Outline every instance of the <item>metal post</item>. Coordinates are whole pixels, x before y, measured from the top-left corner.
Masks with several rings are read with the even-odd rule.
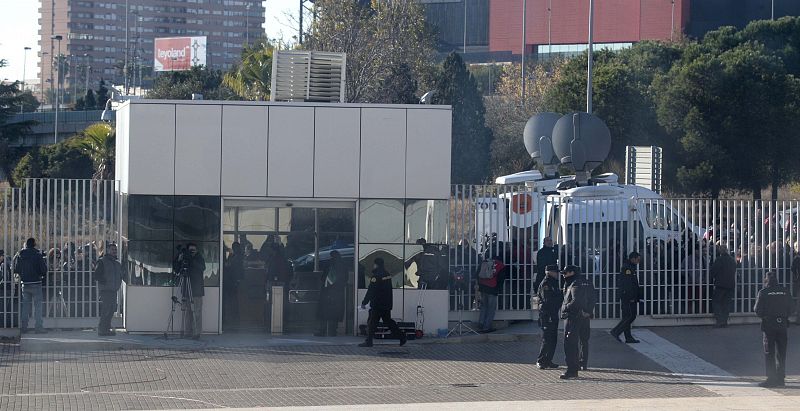
[[[246,7],[246,11],[245,15],[246,19],[246,27],[245,31],[246,39],[245,45],[249,45],[249,17],[251,5],[247,3]]]
[[[523,0],[522,27],[522,39],[521,62],[521,101],[524,106],[526,94],[526,75],[525,65],[526,43],[526,24],[527,0]]]
[[[85,86],[84,95],[88,94],[89,84],[89,74],[91,67],[88,62],[88,54],[84,54],[84,58],[86,59],[85,64]]]
[[[129,8],[129,0],[125,0],[125,41],[124,64],[123,71],[124,79],[124,83],[125,95],[129,94],[128,69],[129,40],[129,22],[128,18]]]
[[[303,4],[304,0],[299,0],[299,36],[298,38],[301,45],[303,44]]]
[[[774,0],[771,0],[771,20],[775,21],[774,20]]]
[[[674,41],[675,23],[675,0],[671,0],[671,26],[670,41]]]
[[[593,28],[594,6],[594,0],[589,0],[589,13],[588,36],[588,54],[587,85],[587,113],[592,114],[592,76],[593,58],[592,54],[593,48]]]
[[[70,54],[70,72],[73,84],[73,93],[72,100],[73,104],[77,103],[77,81],[76,76],[78,73],[78,66],[76,62],[76,56]]]
[[[63,70],[62,58],[61,53],[61,41],[64,37],[60,35],[55,35],[50,37],[58,42],[58,54],[56,59],[58,65],[57,69],[57,73],[58,77],[56,83],[55,106],[54,133],[54,144],[58,143],[58,117],[60,101],[60,94],[61,81]],[[51,81],[51,87],[52,85],[52,79]]]
[[[552,6],[552,0],[548,0],[548,6],[547,10],[548,14],[548,26],[547,24],[548,30],[548,58],[552,57],[551,52],[552,54],[551,45],[552,47],[551,36],[551,28]]]
[[[463,54],[466,54],[467,48],[467,0],[463,0],[464,15],[463,22],[464,26],[463,27]]]
[[[25,90],[25,84],[27,55],[28,50],[31,50],[31,48],[26,46],[25,45],[24,50],[23,69],[22,84],[22,88],[21,90],[23,94]],[[21,101],[20,106],[20,113],[23,113],[24,107],[24,105]]]

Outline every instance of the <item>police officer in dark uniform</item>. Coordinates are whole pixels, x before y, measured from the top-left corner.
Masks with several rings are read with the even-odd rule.
[[[617,278],[618,297],[621,305],[622,317],[618,324],[609,332],[617,341],[621,342],[620,336],[624,331],[625,339],[625,343],[639,343],[631,333],[631,325],[636,320],[639,297],[639,283],[636,268],[640,261],[640,254],[632,251]]]
[[[578,378],[578,369],[588,370],[588,359],[589,347],[588,342],[590,334],[590,320],[592,316],[596,299],[594,286],[586,277],[578,273],[579,269],[572,264],[564,268],[563,274],[565,279],[565,290],[561,318],[565,319],[564,336],[564,346],[566,357],[567,371],[559,377],[565,379]]]
[[[762,320],[761,328],[763,333],[763,339],[765,354],[767,380],[758,385],[762,387],[784,387],[786,351],[788,340],[787,336],[788,320],[792,312],[792,301],[788,289],[780,285],[774,272],[767,272],[764,277],[764,287],[759,291],[754,308],[755,312]]]
[[[391,317],[391,311],[393,307],[392,275],[385,268],[384,260],[381,258],[374,259],[374,267],[367,292],[360,307],[365,310],[367,304],[370,304],[370,310],[368,320],[368,330],[367,339],[358,347],[372,347],[378,323],[381,319],[384,324],[389,328],[393,335],[400,337],[400,347],[406,343],[407,339],[405,335],[399,328],[395,321]]]
[[[555,368],[560,367],[552,362],[557,344],[557,336],[559,320],[559,311],[563,302],[564,297],[558,283],[558,265],[548,265],[545,269],[546,276],[539,286],[537,294],[539,301],[539,324],[542,329],[542,339],[540,351],[538,356],[537,365],[540,369]]]

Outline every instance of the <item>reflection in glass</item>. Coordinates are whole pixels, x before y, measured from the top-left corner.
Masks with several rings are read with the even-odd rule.
[[[175,196],[175,204],[174,221],[175,241],[215,241],[219,239],[220,225],[220,198],[213,196]]]
[[[128,195],[128,239],[133,240],[173,240],[173,196]]]
[[[127,251],[127,255],[123,255],[124,261],[127,265],[127,271],[130,277],[130,284],[134,285],[155,286],[171,286],[173,277],[172,272],[172,263],[174,256],[174,249],[172,241],[140,241],[132,240],[127,242]],[[125,253],[126,247],[123,247]]]
[[[403,249],[403,245],[381,244],[361,244],[359,248],[358,285],[359,288],[367,288],[373,267],[376,258],[381,258],[384,260],[385,268],[393,277],[392,282],[394,288],[402,288],[404,284]]]
[[[405,245],[405,255],[404,272],[405,276],[404,283],[407,288],[420,288],[423,283],[425,284],[427,289],[446,290],[450,281],[449,258],[449,247],[445,245],[431,244],[429,243],[424,245]]]
[[[361,200],[359,210],[359,243],[403,243],[403,236],[404,206],[402,201],[396,200]]]
[[[275,209],[271,208],[262,208],[226,207],[226,213],[231,213],[235,220],[231,223],[231,227],[226,227],[225,230],[252,231],[274,231],[276,226],[276,216]]]
[[[447,200],[407,200],[405,211],[405,242],[411,244],[416,243],[418,239],[423,238],[429,243],[440,244],[447,244],[447,227],[449,215],[449,205]]]

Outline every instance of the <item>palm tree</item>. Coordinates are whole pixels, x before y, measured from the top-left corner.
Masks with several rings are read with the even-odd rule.
[[[268,99],[270,95],[272,67],[272,60],[274,48],[267,40],[259,40],[253,44],[244,46],[241,55],[241,63],[230,72],[225,74],[223,83],[229,87],[238,95],[242,98],[248,100],[264,101]]]
[[[95,170],[93,178],[97,180],[110,180],[114,179],[115,139],[115,128],[106,123],[96,123],[89,126],[80,133],[77,144],[79,148],[89,155],[94,164]]]

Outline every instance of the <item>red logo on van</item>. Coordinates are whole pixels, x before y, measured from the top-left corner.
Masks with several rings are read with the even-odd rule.
[[[515,213],[520,214],[527,214],[533,210],[533,200],[531,196],[527,194],[515,194],[512,198],[512,209]]]

